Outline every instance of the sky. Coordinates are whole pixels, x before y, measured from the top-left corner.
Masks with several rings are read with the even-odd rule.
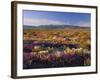
[[[89,13],[82,13],[68,12],[60,12],[46,11],[41,11],[27,10],[23,10],[23,25],[35,26],[44,25],[68,25],[79,26],[90,27],[91,21],[91,14]]]

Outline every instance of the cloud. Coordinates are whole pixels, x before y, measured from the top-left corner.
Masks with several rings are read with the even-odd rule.
[[[87,21],[87,22],[82,21],[76,22],[78,23],[73,23],[71,24],[71,23],[67,21],[66,23],[64,22],[59,21],[55,20],[57,21],[54,20],[42,19],[30,19],[26,18],[28,19],[24,19],[24,25],[32,25],[36,26],[40,25],[73,25],[78,26],[82,27],[80,26],[85,27],[90,27],[91,25],[91,23]]]
[[[49,24],[58,25],[66,25],[67,24],[68,26],[68,23],[63,22],[59,21],[52,20],[44,19],[24,19],[24,25],[36,25],[34,26],[43,25],[51,25]]]
[[[91,26],[90,22],[86,22],[80,21],[80,22],[73,24],[76,25],[77,25],[81,27],[81,26],[84,27],[90,27]]]

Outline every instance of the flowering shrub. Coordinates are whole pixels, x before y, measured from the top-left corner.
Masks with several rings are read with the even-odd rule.
[[[44,68],[61,67],[66,67],[83,66],[90,66],[91,64],[91,35],[90,28],[83,28],[79,27],[81,28],[71,29],[73,28],[63,29],[45,29],[24,29],[24,38],[23,45],[23,69],[29,69],[40,68]]]
[[[40,45],[40,47],[34,48],[34,44],[32,49],[31,51],[31,47],[30,49],[28,44],[28,47],[24,47],[23,62],[24,66],[23,67],[24,69],[37,68],[42,68],[57,67],[67,67],[71,66],[69,67],[78,66],[89,66],[90,64],[90,54],[88,53],[84,53],[84,50],[81,48],[71,48],[73,49],[66,47],[66,49],[64,45],[64,47],[55,48],[57,47],[53,46],[50,48],[49,46],[49,49],[46,45],[46,48],[44,45],[44,47]],[[64,50],[59,49],[61,48]],[[48,51],[51,50],[51,52]]]

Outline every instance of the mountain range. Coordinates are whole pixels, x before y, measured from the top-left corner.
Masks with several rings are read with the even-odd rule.
[[[26,29],[61,29],[70,28],[74,29],[81,28],[89,28],[91,27],[85,26],[79,26],[67,25],[44,25],[34,26],[24,25],[23,28]]]

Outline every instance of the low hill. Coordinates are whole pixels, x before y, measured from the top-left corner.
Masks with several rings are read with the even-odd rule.
[[[44,25],[34,26],[24,25],[23,28],[26,29],[61,29],[70,28],[75,29],[80,28],[87,29],[91,27],[86,26],[79,26],[67,25]]]

